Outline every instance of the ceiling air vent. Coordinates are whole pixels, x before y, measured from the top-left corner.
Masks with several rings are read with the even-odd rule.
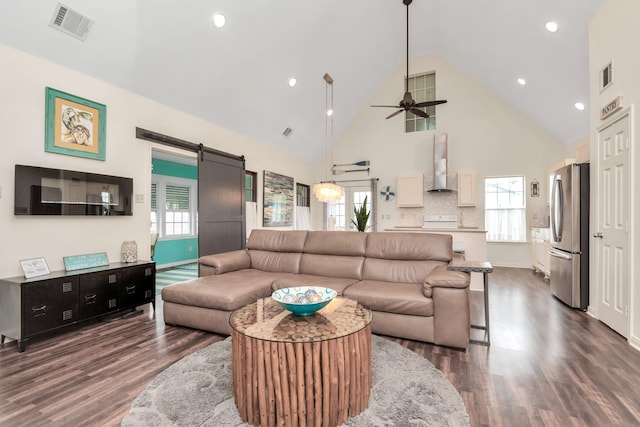
[[[63,4],[58,2],[55,9],[49,24],[50,26],[79,39],[83,41],[85,40],[94,22],[91,18],[87,17]]]

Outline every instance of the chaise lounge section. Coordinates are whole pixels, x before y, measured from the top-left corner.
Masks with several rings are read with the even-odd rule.
[[[270,296],[273,290],[286,287],[312,285],[329,287],[346,297],[355,299],[369,307],[373,313],[372,329],[374,333],[427,342],[458,348],[467,348],[469,341],[469,274],[446,269],[453,256],[451,236],[425,233],[407,233],[316,231],[279,231],[258,229],[253,231],[244,250],[206,256],[199,258],[200,278],[166,287],[162,291],[165,323],[195,328],[230,335],[229,317],[232,311],[260,298]]]

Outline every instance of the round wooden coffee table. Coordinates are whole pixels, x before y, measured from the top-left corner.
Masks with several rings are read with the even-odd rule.
[[[351,299],[339,297],[311,316],[299,317],[284,309],[270,298],[263,298],[231,313],[233,390],[236,404],[242,419],[249,424],[264,426],[289,425],[293,426],[306,425],[338,426],[351,416],[357,415],[367,408],[371,386],[371,310]]]

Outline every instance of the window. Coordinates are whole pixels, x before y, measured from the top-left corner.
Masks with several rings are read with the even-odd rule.
[[[250,202],[257,202],[257,192],[256,188],[257,178],[257,173],[250,171],[245,171],[245,201]]]
[[[151,198],[151,233],[159,233],[160,237],[177,237],[192,236],[197,234],[197,180],[161,175],[152,175]]]
[[[304,184],[296,183],[296,206],[310,207],[310,186]]]
[[[169,236],[174,235],[185,235],[190,234],[191,230],[190,194],[190,188],[185,186],[171,185],[166,185],[165,189],[166,193],[165,218],[165,235]]]
[[[151,191],[151,228],[150,232],[153,234],[158,232],[158,220],[157,197],[157,184],[152,182]]]
[[[408,78],[408,88],[412,95],[416,103],[435,100],[436,94],[435,73],[425,74]],[[426,119],[409,112],[406,113],[405,120],[405,132],[412,132],[436,129],[436,106],[419,108],[426,112],[430,117]]]
[[[507,177],[485,178],[485,225],[487,232],[487,241],[503,241],[526,242],[526,217],[525,194],[525,180],[523,176],[509,176]]]

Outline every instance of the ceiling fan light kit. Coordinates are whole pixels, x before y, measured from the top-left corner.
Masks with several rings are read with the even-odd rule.
[[[435,100],[416,103],[411,93],[408,88],[409,70],[409,6],[412,2],[412,0],[402,0],[404,5],[407,7],[406,14],[406,64],[405,87],[405,92],[403,98],[398,105],[371,105],[371,107],[398,108],[399,110],[387,116],[386,119],[391,118],[403,112],[409,112],[423,118],[429,118],[428,114],[419,108],[428,107],[443,104],[447,102],[446,100]]]

